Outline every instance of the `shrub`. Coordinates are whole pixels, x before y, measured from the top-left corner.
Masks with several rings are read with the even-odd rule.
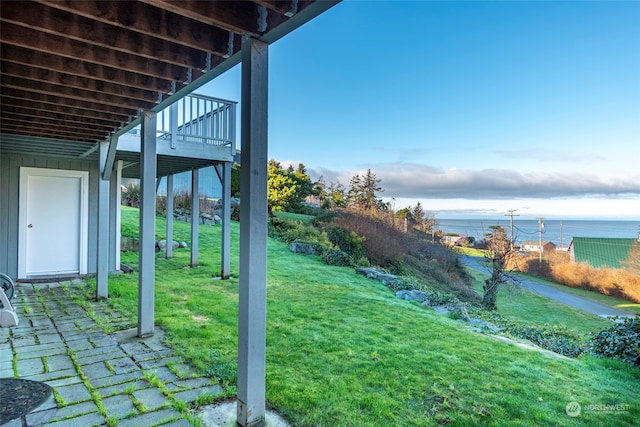
[[[618,359],[632,364],[636,366],[640,366],[640,318],[635,317],[633,318],[624,318],[621,322],[617,323],[606,329],[598,332],[592,335],[589,348],[593,354],[605,357]]]
[[[323,256],[325,263],[329,265],[340,266],[353,266],[353,260],[350,255],[343,251],[335,249],[331,249],[326,252]]]
[[[138,183],[134,184],[128,184],[122,188],[121,204],[127,206],[136,207],[140,207],[140,187]]]
[[[364,237],[360,237],[356,232],[350,231],[338,226],[334,226],[329,228],[326,232],[328,240],[356,260],[364,257],[364,251],[361,243],[366,240]]]

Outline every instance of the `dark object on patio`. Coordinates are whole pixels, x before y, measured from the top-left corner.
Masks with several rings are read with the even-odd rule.
[[[0,287],[5,293],[5,294],[9,301],[13,298],[15,291],[15,286],[11,278],[8,276],[2,273],[0,273]]]
[[[0,378],[0,425],[25,415],[42,404],[51,396],[52,392],[51,387],[44,383],[30,380],[15,378]]]

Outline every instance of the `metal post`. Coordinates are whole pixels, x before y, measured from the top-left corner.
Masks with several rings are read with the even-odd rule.
[[[242,207],[240,230],[239,326],[238,331],[238,384],[237,423],[245,427],[263,425],[265,417],[266,337],[266,315],[267,185],[267,117],[268,95],[268,44],[254,39],[247,39],[242,45],[242,117],[241,183]]]
[[[192,196],[191,211],[191,266],[195,268],[198,264],[198,235],[200,214],[199,209],[199,170],[195,168],[192,172],[192,187],[191,196]]]
[[[221,279],[228,279],[230,276],[230,221],[231,211],[230,213],[231,195],[231,162],[223,162],[222,165],[222,208],[221,251]]]
[[[166,258],[173,258],[173,224],[174,214],[173,216],[174,208],[173,185],[173,174],[169,174],[167,177],[167,188],[166,211],[166,251]]]
[[[146,337],[154,334],[154,305],[155,263],[155,220],[156,194],[155,190],[156,170],[156,113],[145,111],[143,115],[142,125],[140,175],[141,179],[140,186],[141,191],[140,212],[140,235],[139,278],[138,325],[138,337]]]
[[[107,160],[107,156],[109,148],[109,141],[101,141],[99,149],[100,175],[98,181],[98,204],[97,227],[96,280],[96,299],[108,298],[109,248],[109,187],[110,181],[103,178]]]

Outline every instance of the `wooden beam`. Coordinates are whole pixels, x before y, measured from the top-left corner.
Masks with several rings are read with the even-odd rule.
[[[149,102],[155,102],[157,99],[157,92],[125,85],[97,80],[87,77],[58,72],[43,68],[31,66],[22,66],[19,64],[3,60],[0,72],[3,76],[17,78],[42,83],[63,85],[67,90],[73,89],[117,96],[126,97],[132,100],[139,100]]]
[[[192,67],[198,63],[203,68],[206,62],[207,52],[159,38],[154,35],[148,35],[133,31],[129,28],[116,26],[78,15],[65,10],[55,9],[46,5],[31,4],[31,7],[21,7],[5,8],[1,17],[1,21],[9,23],[84,42],[94,45],[138,55],[150,59],[157,60],[185,67]],[[220,58],[227,52],[215,52]],[[34,12],[33,8],[37,8],[37,13]]]
[[[40,3],[64,10],[105,23],[156,37],[196,49],[219,54],[227,52],[227,45],[229,38],[228,32],[222,29],[183,17],[162,9],[141,2],[133,1],[90,2],[86,1],[55,1],[41,0]]]
[[[8,97],[23,100],[49,104],[56,106],[60,105],[80,109],[92,111],[100,111],[104,113],[112,114],[118,117],[126,118],[137,115],[138,110],[117,107],[98,103],[88,100],[82,101],[58,96],[35,92],[29,92],[14,88],[8,88],[2,87],[2,98]],[[151,104],[146,107],[153,106]]]
[[[38,125],[46,127],[50,126],[53,127],[64,127],[70,130],[77,131],[81,131],[85,130],[89,127],[106,132],[112,131],[113,127],[111,125],[82,123],[65,121],[64,120],[54,119],[40,115],[32,115],[16,113],[9,111],[2,111],[2,119],[10,123],[22,123],[28,126],[32,125],[36,126]]]
[[[2,85],[7,88],[12,88],[35,93],[46,94],[52,94],[69,99],[82,101],[90,99],[101,104],[127,108],[135,109],[140,105],[140,101],[127,96],[112,95],[103,92],[86,90],[69,87],[61,84],[40,82],[34,80],[24,79],[12,76],[3,76],[2,81]],[[155,105],[155,100],[148,99],[143,101],[149,106]]]
[[[18,116],[23,120],[28,120],[36,115],[37,115],[39,120],[47,120],[67,123],[71,125],[77,125],[86,127],[101,128],[108,130],[112,129],[114,122],[105,120],[97,119],[90,116],[81,117],[78,115],[72,113],[68,114],[61,114],[61,113],[35,109],[30,107],[21,105],[20,108],[3,102],[2,107],[2,113],[3,117]]]
[[[116,67],[102,66],[82,60],[63,57],[45,52],[36,52],[29,49],[2,43],[0,47],[3,57],[3,62],[5,57],[10,61],[25,67],[37,67],[96,80],[103,82],[116,84],[168,94],[171,90],[171,79],[154,77],[134,72],[126,71]]]
[[[2,94],[2,109],[0,112],[4,112],[6,107],[10,107],[16,111],[23,110],[23,114],[41,114],[45,115],[50,114],[63,117],[68,121],[75,121],[74,119],[90,123],[90,120],[97,120],[115,125],[122,121],[127,120],[129,116],[120,113],[110,112],[104,112],[96,110],[70,107],[58,104],[48,103],[42,100],[32,100],[26,99],[22,96],[9,96],[3,89]]]
[[[258,20],[259,18],[258,9],[254,3],[247,1],[205,1],[183,0],[179,2],[175,2],[164,0],[141,0],[150,5],[163,9],[180,16],[184,17],[242,35],[249,35],[259,37],[263,32],[259,31],[258,26]]]
[[[170,64],[157,60],[153,60],[103,47],[92,45],[88,43],[23,27],[9,23],[1,23],[0,32],[3,43],[30,49],[35,51],[52,54],[71,59],[80,59],[84,61],[102,66],[108,66],[136,73],[140,73],[159,78],[169,78],[178,82],[183,82],[187,80],[187,67]],[[202,69],[192,69],[192,81],[202,75]]]

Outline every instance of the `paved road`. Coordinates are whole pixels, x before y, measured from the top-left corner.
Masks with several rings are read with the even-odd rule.
[[[632,316],[627,313],[592,301],[560,290],[550,286],[535,281],[520,277],[516,284],[534,292],[549,298],[593,314],[604,317],[611,316]],[[462,256],[462,261],[464,265],[472,269],[485,273],[489,273],[488,267],[480,263],[485,260],[480,257]]]

